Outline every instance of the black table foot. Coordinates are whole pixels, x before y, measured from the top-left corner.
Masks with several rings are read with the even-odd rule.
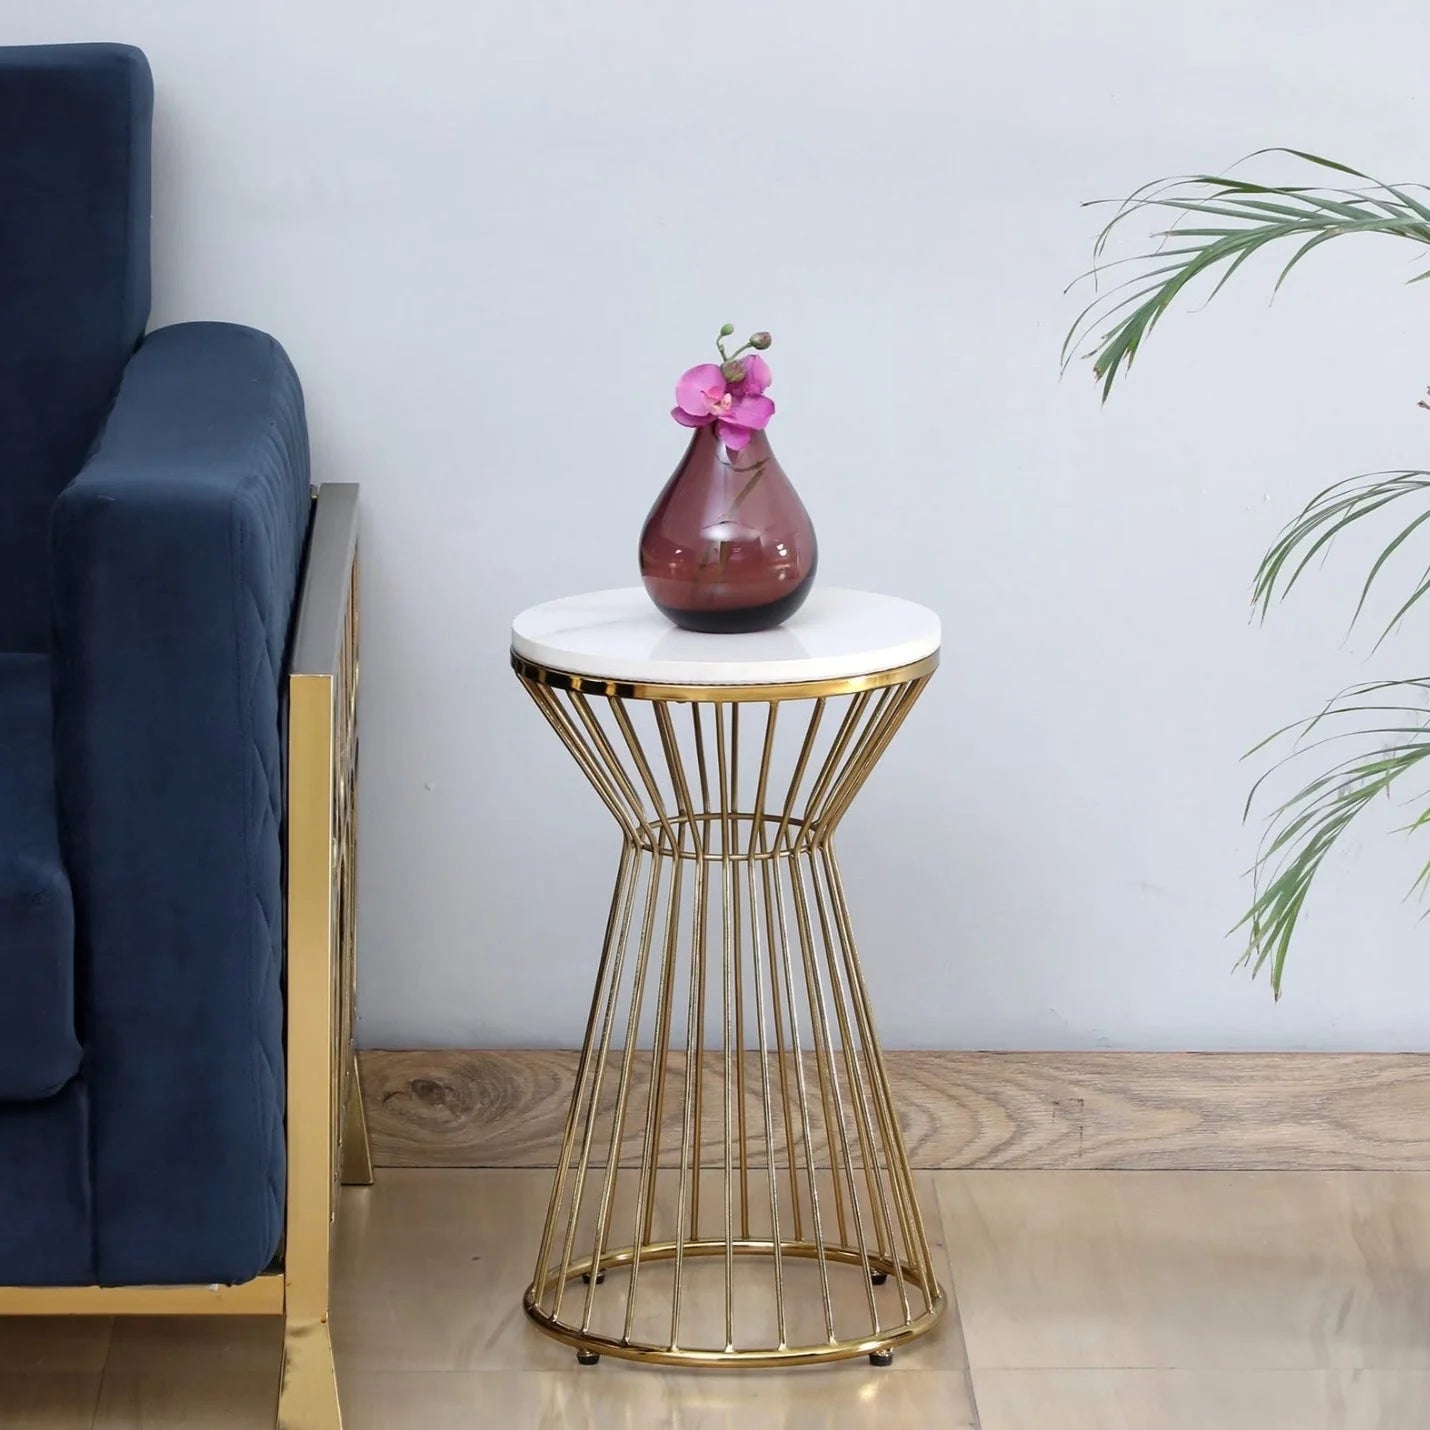
[[[887,1367],[893,1364],[893,1350],[884,1350],[871,1352],[869,1356],[870,1365],[879,1367]]]
[[[577,1357],[578,1364],[585,1366],[595,1365],[599,1362],[600,1356],[598,1352],[591,1350],[577,1350]]]
[[[871,1273],[871,1280],[872,1284],[877,1286],[885,1284],[888,1278],[888,1272],[876,1272]]]
[[[596,1281],[597,1285],[603,1284],[605,1279],[606,1274],[604,1270],[597,1272]],[[591,1279],[590,1272],[582,1273],[583,1282],[590,1284]]]

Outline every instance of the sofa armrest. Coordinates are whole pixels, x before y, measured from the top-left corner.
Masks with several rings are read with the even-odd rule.
[[[150,334],[127,366],[113,410],[87,463],[56,504],[52,525],[56,757],[62,837],[75,895],[86,1081],[91,1093],[97,1273],[108,1284],[243,1281],[263,1270],[278,1243],[283,1218],[282,797],[281,683],[310,503],[307,439],[299,381],[278,343],[260,332],[221,324],[187,324]]]

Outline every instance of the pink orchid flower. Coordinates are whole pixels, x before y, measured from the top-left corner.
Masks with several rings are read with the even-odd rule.
[[[757,354],[741,360],[745,369],[745,378],[733,383],[727,382],[718,365],[701,364],[685,372],[676,385],[676,405],[671,414],[678,423],[695,429],[715,423],[720,440],[732,451],[740,451],[746,446],[753,431],[764,429],[775,411],[775,403],[763,394],[771,379],[769,365]]]
[[[743,381],[735,386],[744,394],[758,396],[763,394],[772,381],[771,370],[766,360],[757,353],[752,353],[740,359],[744,366],[746,375]]]

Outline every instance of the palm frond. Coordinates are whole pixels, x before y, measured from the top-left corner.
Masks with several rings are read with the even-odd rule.
[[[1257,972],[1269,963],[1272,989],[1279,998],[1285,960],[1307,898],[1326,859],[1346,830],[1379,796],[1402,792],[1407,781],[1415,785],[1412,793],[1422,810],[1406,828],[1412,832],[1430,820],[1430,789],[1410,776],[1430,774],[1430,730],[1430,676],[1379,682],[1350,688],[1317,714],[1269,737],[1272,741],[1294,734],[1291,750],[1254,786],[1246,808],[1249,815],[1266,780],[1275,772],[1326,746],[1347,740],[1359,746],[1273,808],[1253,868],[1253,902],[1236,927],[1248,929],[1248,945],[1241,961]],[[1413,893],[1430,886],[1429,862],[1417,879]],[[1382,698],[1390,690],[1408,697],[1397,701]]]
[[[1121,202],[1095,243],[1093,278],[1103,270],[1103,256],[1114,237],[1132,216],[1170,216],[1170,226],[1156,235],[1162,242],[1132,259],[1146,271],[1090,303],[1076,319],[1062,347],[1065,368],[1090,339],[1094,370],[1106,401],[1122,368],[1130,366],[1145,339],[1181,293],[1203,275],[1217,275],[1216,292],[1252,255],[1274,245],[1295,245],[1275,281],[1273,293],[1315,248],[1335,237],[1353,233],[1378,233],[1430,246],[1430,204],[1413,196],[1412,187],[1386,184],[1352,168],[1297,149],[1259,151],[1288,155],[1313,168],[1366,181],[1357,189],[1333,184],[1263,185],[1225,175],[1197,174],[1145,186]],[[1219,221],[1190,227],[1192,218]]]
[[[1430,247],[1430,208],[1425,187],[1388,185],[1359,170],[1298,149],[1262,150],[1308,166],[1312,183],[1270,186],[1227,175],[1195,174],[1145,185],[1120,203],[1096,240],[1091,280],[1116,267],[1121,281],[1085,306],[1066,337],[1061,358],[1065,369],[1088,343],[1104,401],[1159,321],[1198,279],[1214,279],[1213,297],[1251,257],[1272,248],[1286,255],[1272,286],[1273,295],[1308,256],[1331,239],[1354,233],[1386,235]],[[1430,824],[1430,676],[1372,682],[1344,691],[1317,713],[1268,736],[1252,753],[1289,741],[1291,749],[1254,783],[1244,811],[1249,818],[1273,776],[1316,754],[1328,765],[1271,809],[1253,867],[1252,904],[1236,927],[1249,933],[1245,956],[1255,972],[1269,965],[1272,989],[1280,997],[1284,964],[1308,897],[1338,841],[1378,797],[1409,793],[1419,810],[1406,827],[1410,833]],[[1354,626],[1390,563],[1408,552],[1430,516],[1430,472],[1409,469],[1371,473],[1336,483],[1317,494],[1280,534],[1256,571],[1252,609],[1264,618],[1271,605],[1294,589],[1312,561],[1328,554],[1335,539],[1395,504],[1411,498],[1411,514],[1397,523],[1363,579],[1351,619]],[[1110,245],[1133,217],[1153,220],[1155,247],[1109,260]],[[1430,591],[1428,563],[1379,635],[1381,641]],[[1412,892],[1430,893],[1429,860],[1420,871]],[[1410,281],[1430,278],[1428,267]]]
[[[1303,510],[1282,530],[1258,567],[1253,583],[1252,608],[1263,620],[1273,602],[1288,595],[1316,556],[1327,554],[1336,537],[1392,504],[1412,497],[1424,508],[1399,527],[1377,556],[1363,582],[1351,619],[1352,626],[1360,617],[1375,584],[1393,557],[1430,517],[1430,472],[1412,469],[1364,474],[1338,482],[1316,494]],[[1383,629],[1378,640],[1382,640],[1430,589],[1430,570],[1426,570]]]

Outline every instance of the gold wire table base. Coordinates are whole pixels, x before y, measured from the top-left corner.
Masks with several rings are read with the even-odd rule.
[[[541,1330],[574,1346],[587,1365],[605,1354],[652,1363],[701,1367],[806,1365],[860,1356],[888,1365],[894,1348],[931,1329],[944,1307],[872,1016],[831,836],[926,683],[937,661],[813,687],[628,687],[544,669],[513,656],[517,674],[624,834],[583,1049],[525,1312]]]

